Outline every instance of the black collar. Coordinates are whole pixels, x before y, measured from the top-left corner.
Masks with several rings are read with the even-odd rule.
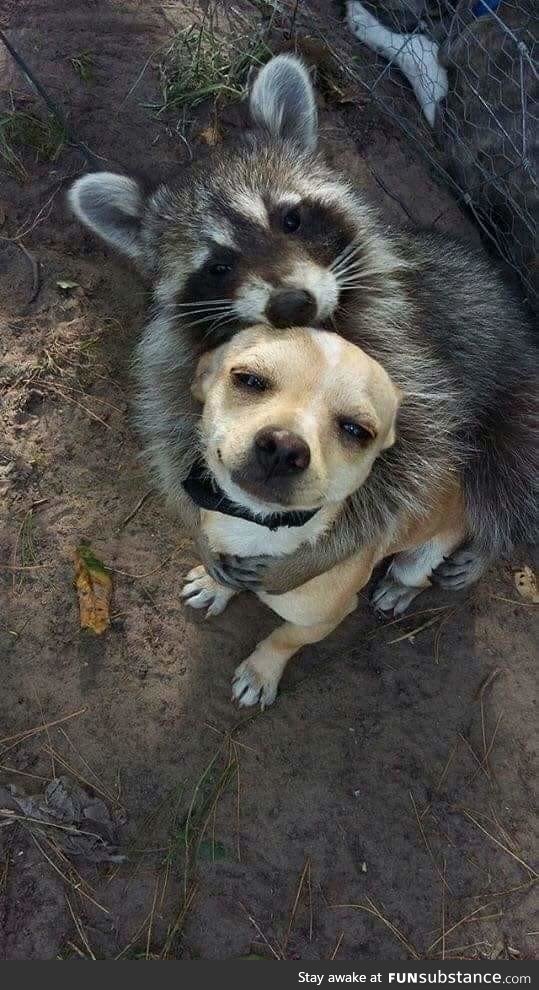
[[[315,515],[319,509],[271,513],[265,516],[256,515],[240,505],[230,500],[209,473],[202,461],[196,461],[188,476],[183,483],[183,487],[192,500],[201,508],[250,521],[273,530],[283,527],[298,527],[303,525]]]

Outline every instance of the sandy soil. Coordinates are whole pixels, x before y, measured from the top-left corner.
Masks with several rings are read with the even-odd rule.
[[[135,278],[67,216],[64,189],[84,167],[78,152],[65,148],[56,163],[37,164],[23,151],[27,182],[1,175],[0,306],[0,535],[1,779],[29,793],[41,791],[52,777],[66,774],[103,797],[114,818],[125,863],[94,863],[63,853],[54,828],[42,830],[23,816],[0,829],[0,955],[8,959],[96,956],[225,958],[254,954],[294,958],[406,958],[410,956],[534,956],[533,760],[536,743],[534,638],[531,611],[515,590],[512,571],[526,556],[500,566],[468,598],[428,594],[404,623],[381,626],[364,605],[327,641],[304,652],[288,671],[276,706],[262,714],[239,712],[230,701],[231,671],[275,620],[256,600],[235,600],[224,615],[207,624],[181,607],[182,576],[195,560],[191,549],[154,494],[126,521],[150,485],[140,464],[129,417],[129,356],[143,317],[144,291]],[[0,24],[65,110],[77,135],[112,167],[119,162],[155,177],[179,166],[188,153],[171,117],[148,110],[158,91],[152,55],[169,39],[180,4],[71,0],[67,18],[63,0],[3,0]],[[362,95],[342,105],[326,95],[321,107],[323,130],[337,158],[348,157],[364,187],[389,222],[437,223],[439,228],[477,236],[401,134]],[[113,623],[100,639],[80,632],[73,582],[73,550],[84,537],[113,571]],[[1,60],[1,99],[7,107],[10,89],[39,109],[8,63]],[[81,81],[68,61],[83,50],[93,53],[92,79]],[[32,258],[41,266],[38,287]],[[11,242],[19,238],[30,257]]]

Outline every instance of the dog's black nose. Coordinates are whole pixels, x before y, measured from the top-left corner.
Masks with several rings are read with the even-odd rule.
[[[310,462],[310,449],[302,438],[290,431],[276,428],[267,428],[259,431],[255,437],[255,451],[257,460],[261,467],[271,476],[281,476],[297,474],[307,469]]]
[[[307,325],[315,319],[317,312],[317,304],[313,296],[307,291],[296,289],[281,289],[272,293],[266,307],[266,315],[273,325],[278,328]]]

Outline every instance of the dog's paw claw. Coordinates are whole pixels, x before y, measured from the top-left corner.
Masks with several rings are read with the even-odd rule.
[[[245,707],[259,704],[262,710],[274,702],[277,694],[278,680],[265,680],[249,659],[238,666],[235,672],[232,684],[232,697],[240,706]]]
[[[218,584],[207,572],[203,566],[197,566],[188,573],[185,584],[180,594],[181,597],[190,608],[198,609],[206,608],[206,618],[218,615],[223,612],[234,593],[233,590]]]

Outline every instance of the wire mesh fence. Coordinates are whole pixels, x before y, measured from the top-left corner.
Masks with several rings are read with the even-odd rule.
[[[520,279],[529,303],[537,309],[539,280],[536,238],[539,203],[537,184],[537,113],[539,82],[535,60],[538,17],[536,0],[365,0],[364,4],[350,0],[345,6],[350,33],[380,57],[367,73],[351,72],[421,148],[439,174],[471,212],[485,238]],[[388,75],[402,87],[383,85]]]

